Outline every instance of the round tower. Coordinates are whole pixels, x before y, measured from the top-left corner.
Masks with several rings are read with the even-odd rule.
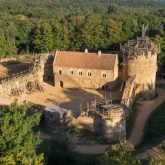
[[[160,49],[158,44],[153,41],[148,37],[145,36],[145,31],[146,33],[147,28],[143,26],[142,35],[142,37],[139,37],[135,40],[129,40],[126,44],[122,45],[120,49],[123,56],[123,72],[125,76],[123,76],[123,81],[125,81],[130,77],[135,76],[136,89],[136,93],[138,94],[142,94],[143,97],[148,98],[153,98],[155,95],[156,71],[157,73],[157,53],[159,53]]]

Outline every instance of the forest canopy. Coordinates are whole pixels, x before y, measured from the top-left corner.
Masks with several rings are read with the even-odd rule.
[[[131,39],[141,35],[141,30],[142,24],[146,24],[149,23],[149,28],[148,35],[161,43],[162,50],[165,51],[165,0],[89,0],[18,0],[0,0],[0,56],[16,54],[35,53],[59,50],[83,50],[87,48],[94,51],[100,49],[108,51],[111,50],[119,50],[119,44],[122,43],[128,39]]]

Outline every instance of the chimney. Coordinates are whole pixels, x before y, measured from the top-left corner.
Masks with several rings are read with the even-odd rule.
[[[98,56],[101,56],[101,50],[98,51]]]
[[[85,49],[85,53],[88,53],[88,49]]]

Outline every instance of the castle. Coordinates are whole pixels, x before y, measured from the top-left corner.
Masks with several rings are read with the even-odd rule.
[[[54,84],[56,87],[67,88],[74,88],[95,89],[112,90],[118,85],[123,85],[123,88],[130,77],[135,77],[136,94],[139,94],[146,98],[150,98],[154,97],[155,93],[155,87],[157,67],[157,54],[160,50],[159,45],[150,39],[149,37],[145,36],[146,27],[143,26],[142,35],[135,40],[130,40],[124,44],[120,46],[120,50],[119,54],[105,54],[100,51],[97,53],[89,53],[87,49],[83,52],[56,51],[54,60],[53,64]],[[118,57],[122,58],[122,63],[120,64],[122,67],[122,74],[119,74],[119,63]]]
[[[155,87],[157,67],[157,53],[159,53],[160,49],[158,44],[145,35],[147,28],[143,26],[142,36],[134,40],[130,40],[124,44],[120,46],[120,50],[118,54],[103,53],[99,50],[98,53],[90,53],[86,48],[85,52],[80,52],[58,51],[52,54],[49,53],[41,55],[37,55],[35,59],[35,63],[36,67],[32,68],[32,72],[27,72],[37,74],[36,79],[42,84],[43,81],[53,81],[55,87],[66,88],[98,89],[105,90],[112,90],[117,87],[121,86],[122,90],[126,86],[127,82],[130,78],[134,78],[134,86],[136,86],[135,94],[140,94],[144,97],[149,98],[154,97],[155,93]],[[11,89],[6,91],[6,93],[11,93],[12,90],[18,90],[20,83],[14,83],[15,77],[22,77],[22,74],[17,73],[17,74],[10,77],[5,78],[0,81],[0,88],[3,88],[2,93],[3,93],[5,86],[6,81]],[[119,58],[123,61],[119,63]],[[118,69],[120,65],[123,69]],[[11,79],[13,84],[10,86]]]
[[[152,41],[149,37],[143,36],[141,37],[140,37],[135,40],[130,40],[122,46],[121,47],[120,52],[122,53],[123,57],[123,66],[122,73],[123,71],[123,76],[122,78],[123,82],[126,82],[129,76],[130,77],[135,76],[136,89],[136,93],[138,94],[142,94],[143,97],[150,98],[154,97],[155,93],[156,74],[157,70],[157,54],[160,50],[159,45]]]
[[[112,100],[96,101],[87,105],[86,107],[80,107],[82,116],[85,115],[92,119],[93,130],[100,133],[105,137],[113,141],[126,137],[126,118],[128,115],[128,111],[132,105],[136,95],[140,95],[145,98],[150,99],[154,97],[156,92],[155,89],[157,66],[157,55],[160,50],[159,45],[144,34],[148,28],[143,25],[142,36],[134,40],[130,40],[124,44],[120,46],[120,50],[118,54],[106,54],[99,51],[95,53],[88,52],[87,48],[84,52],[56,51],[56,54],[46,54],[38,56],[35,61],[36,65],[32,70],[25,73],[17,74],[11,77],[4,78],[0,82],[0,93],[4,93],[9,95],[34,91],[40,89],[39,83],[42,85],[43,81],[53,81],[53,86],[60,88],[84,89],[105,90],[110,91],[118,87],[122,93],[122,97],[119,104],[112,104]],[[123,60],[119,64],[119,58]],[[120,65],[123,69],[118,69]]]

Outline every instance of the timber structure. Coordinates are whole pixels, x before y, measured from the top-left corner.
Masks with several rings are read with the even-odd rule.
[[[44,80],[49,81],[53,81],[53,85],[59,88],[94,89],[105,90],[110,91],[118,87],[119,80],[123,80],[120,82],[122,95],[119,104],[113,104],[111,97],[109,99],[95,100],[84,107],[80,105],[81,117],[84,116],[89,117],[92,121],[93,130],[101,134],[102,136],[111,141],[117,141],[125,138],[126,134],[126,119],[132,106],[134,99],[137,94],[141,94],[148,99],[155,97],[155,87],[157,67],[157,55],[160,51],[160,45],[145,35],[148,25],[142,27],[142,36],[134,40],[130,40],[124,44],[120,46],[120,53],[122,56],[122,74],[119,76],[119,63],[117,54],[105,54],[100,51],[97,53],[90,53],[86,48],[85,52],[78,52],[56,51],[56,53],[52,55],[49,53],[36,56],[33,67],[28,70],[4,78],[0,80],[0,93],[10,95],[19,95],[23,93],[29,93],[42,90],[42,84]]]
[[[98,133],[100,134],[105,138],[112,142],[112,141],[116,141],[120,140],[125,139],[126,133],[125,127],[126,125],[126,111],[124,106],[120,104],[113,104],[111,99],[105,99],[103,100],[96,100],[90,103],[90,105],[88,102],[86,107],[84,107],[80,106],[81,112],[81,116],[87,116],[93,119],[93,130]]]
[[[160,51],[160,45],[146,36],[145,35],[148,26],[143,26],[142,31],[142,36],[137,38],[136,40],[130,40],[120,47],[120,51],[122,55],[123,59],[123,66],[122,70],[123,74],[122,78],[125,83],[129,78],[134,76],[135,78],[136,90],[136,94],[140,95],[145,98],[148,99],[154,98],[155,96],[156,73],[157,71],[157,55]]]

